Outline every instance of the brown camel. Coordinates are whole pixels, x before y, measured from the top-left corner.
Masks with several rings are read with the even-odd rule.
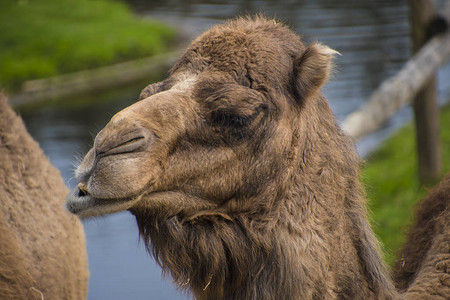
[[[84,233],[80,220],[66,212],[63,199],[68,192],[59,173],[51,164],[37,144],[27,132],[22,121],[8,105],[5,97],[0,94],[0,238],[0,299],[56,299],[87,299],[88,272]]]
[[[395,299],[399,297],[379,256],[379,247],[367,220],[364,195],[359,182],[359,160],[351,140],[342,133],[320,89],[329,76],[335,51],[317,43],[305,46],[297,35],[283,25],[260,17],[252,19],[239,19],[214,27],[193,41],[173,68],[166,80],[146,87],[141,94],[140,101],[116,114],[95,139],[93,148],[89,151],[75,173],[80,185],[67,197],[66,205],[70,211],[82,217],[92,216],[127,210],[136,216],[139,229],[149,251],[179,287],[189,289],[197,299]]]
[[[416,213],[415,223],[409,232],[407,241],[399,255],[399,259],[395,267],[394,278],[397,285],[398,289],[405,292],[404,296],[410,299],[450,299],[450,208],[450,173],[441,183],[430,192],[429,196],[420,202],[420,205]],[[437,285],[441,288],[436,289]]]

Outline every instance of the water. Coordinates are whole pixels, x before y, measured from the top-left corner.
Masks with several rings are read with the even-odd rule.
[[[261,12],[290,24],[292,28],[303,35],[306,42],[317,40],[340,52],[342,56],[337,58],[336,71],[331,81],[324,87],[324,92],[338,118],[342,119],[349,113],[358,108],[382,80],[395,73],[409,57],[408,20],[406,1],[244,1],[158,1],[130,0],[129,2],[137,13],[170,22],[192,36],[225,19],[239,15]],[[148,255],[138,237],[138,230],[132,215],[125,212],[83,222],[86,233],[91,276],[88,299],[188,299],[189,297],[176,291],[170,282],[170,278],[162,279],[160,269]],[[63,176],[69,188],[76,185],[73,175],[74,164],[91,146],[93,137],[108,121],[113,114],[134,102],[145,82],[124,89],[70,99],[62,103],[54,103],[21,111],[28,129]],[[360,146],[360,153],[366,153],[393,129],[410,117],[409,109],[403,111],[379,132],[365,139]],[[441,98],[448,99],[450,95],[450,68],[447,64],[439,73]]]

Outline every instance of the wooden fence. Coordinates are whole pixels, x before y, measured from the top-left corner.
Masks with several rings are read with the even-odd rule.
[[[442,168],[439,129],[439,113],[437,95],[437,87],[436,71],[450,58],[450,32],[448,28],[450,23],[450,1],[446,1],[445,6],[441,14],[436,13],[433,0],[409,0],[410,5],[412,49],[415,54],[396,75],[384,81],[361,108],[351,114],[343,121],[342,126],[345,131],[356,139],[366,135],[376,130],[385,122],[399,109],[413,101],[413,106],[415,115],[416,133],[419,173],[419,178],[422,183],[432,182],[440,177]],[[436,28],[445,32],[431,38],[431,33]]]

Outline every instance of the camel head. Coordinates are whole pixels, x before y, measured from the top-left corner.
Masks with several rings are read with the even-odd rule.
[[[299,37],[284,26],[259,17],[256,20],[237,20],[213,28],[194,40],[172,69],[168,78],[161,82],[149,85],[142,92],[139,101],[116,114],[96,137],[93,146],[76,170],[78,185],[67,198],[67,207],[71,212],[83,217],[105,214],[126,210],[146,209],[159,211],[168,216],[180,214],[186,217],[195,217],[201,214],[214,214],[227,218],[232,215],[276,205],[275,196],[283,191],[290,182],[295,162],[300,159],[307,124],[316,112],[318,99],[322,99],[320,89],[330,73],[332,57],[337,52],[317,43],[305,47]]]
[[[328,76],[334,51],[317,43],[305,47],[297,36],[283,26],[262,19],[255,22],[238,21],[213,28],[195,40],[174,66],[166,80],[150,85],[143,90],[139,101],[116,114],[96,137],[93,146],[75,172],[79,183],[66,200],[69,211],[81,216],[92,216],[141,207],[164,210],[169,214],[195,215],[201,212],[230,214],[249,210],[255,203],[242,201],[268,192],[272,194],[282,188],[290,175],[290,165],[296,154],[295,146],[300,142],[303,108],[319,94],[319,89]]]

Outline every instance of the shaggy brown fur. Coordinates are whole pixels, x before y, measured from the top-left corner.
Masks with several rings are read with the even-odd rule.
[[[87,295],[88,274],[87,261],[83,228],[79,220],[66,212],[62,203],[67,191],[58,172],[50,163],[34,140],[29,136],[21,120],[8,105],[4,96],[0,95],[0,235],[0,299],[85,299]]]
[[[72,212],[85,217],[128,209],[135,215],[142,236],[150,252],[181,288],[189,289],[197,299],[393,299],[398,297],[380,258],[377,242],[367,220],[364,197],[359,182],[359,160],[352,143],[341,131],[320,89],[329,76],[334,51],[317,43],[305,46],[297,35],[283,25],[263,18],[235,20],[212,28],[194,41],[172,69],[169,78],[144,89],[140,101],[115,115],[95,139],[94,147],[88,153],[75,173],[80,185],[67,197],[67,207]]]
[[[432,190],[428,197],[422,200],[416,214],[416,220],[408,235],[408,239],[403,248],[395,267],[395,281],[399,290],[406,291],[405,296],[409,299],[431,299],[448,299],[450,296],[450,211],[449,207],[450,203],[450,173],[437,187]]]

